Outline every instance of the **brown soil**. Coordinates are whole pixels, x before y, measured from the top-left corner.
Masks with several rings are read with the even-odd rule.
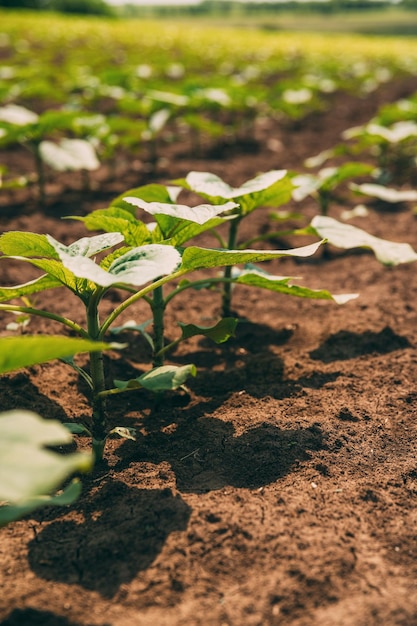
[[[111,423],[138,428],[138,441],[111,440],[104,463],[85,479],[81,499],[69,509],[45,509],[0,531],[0,618],[2,626],[176,626],[265,625],[318,626],[417,625],[417,447],[416,403],[417,355],[416,265],[384,268],[367,252],[348,254],[332,249],[330,258],[298,263],[286,259],[268,267],[277,273],[303,277],[302,284],[339,293],[360,292],[360,298],[342,306],[235,288],[234,308],[241,319],[236,338],[219,347],[199,339],[191,340],[169,356],[172,363],[196,363],[199,375],[190,382],[190,397],[168,397],[160,407],[153,406],[151,398],[139,393],[111,402]],[[385,86],[367,98],[333,95],[329,109],[287,128],[271,122],[258,128],[260,144],[222,147],[215,158],[190,159],[182,145],[174,145],[155,177],[162,182],[195,169],[215,171],[231,184],[239,184],[260,172],[282,167],[301,168],[302,160],[339,141],[342,129],[368,120],[379,104],[417,90],[417,81],[403,79]],[[42,211],[19,191],[2,198],[1,229],[47,232],[68,243],[86,233],[82,224],[59,218],[103,206],[118,193],[147,181],[141,162],[114,183],[102,177],[97,194],[81,195],[66,187],[50,186],[48,206]],[[48,418],[76,419],[88,414],[88,399],[75,374],[64,365],[54,361],[0,379],[1,410],[25,406]],[[417,246],[415,218],[407,207],[391,211],[375,210],[353,223],[376,235]],[[167,313],[167,335],[177,337],[176,320],[208,325],[219,314],[219,296],[202,292],[173,302]],[[147,367],[145,349],[139,338],[126,334],[132,344],[126,352],[108,357],[111,376],[120,378]],[[42,303],[80,321],[83,313],[75,300],[50,293],[39,298]],[[0,285],[25,282],[31,274],[25,266],[0,266]],[[254,235],[266,227],[266,212],[260,211],[252,215],[245,228]],[[58,328],[33,319],[30,332],[56,332]],[[24,154],[10,151],[9,162],[17,168]],[[144,319],[140,305],[122,319]],[[307,218],[317,210],[311,202],[304,203]],[[339,217],[342,206],[333,206],[332,216]],[[79,438],[76,445],[87,448],[89,442]],[[268,149],[262,139],[275,139]],[[118,296],[105,304],[110,310]]]

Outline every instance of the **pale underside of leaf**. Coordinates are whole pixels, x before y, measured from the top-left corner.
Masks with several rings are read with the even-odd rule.
[[[396,265],[402,263],[412,262],[417,260],[417,254],[409,244],[405,243],[398,243],[385,240],[376,237],[359,228],[347,224],[343,224],[332,218],[323,216],[315,216],[311,222],[311,226],[320,237],[327,239],[330,244],[343,249],[351,249],[361,247],[368,248],[372,250],[379,261],[386,265]]]
[[[147,202],[139,198],[127,196],[122,199],[131,204],[140,208],[153,215],[168,215],[173,217],[190,221],[201,225],[220,214],[232,210],[238,206],[235,202],[230,202],[220,205],[203,204],[193,207],[180,204],[172,204],[156,202]]]

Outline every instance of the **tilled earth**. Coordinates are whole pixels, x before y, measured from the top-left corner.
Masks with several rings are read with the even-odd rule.
[[[342,306],[329,302],[308,301],[237,286],[232,300],[239,322],[236,338],[218,346],[197,338],[185,343],[168,357],[173,364],[196,363],[199,375],[189,383],[189,396],[172,395],[157,407],[147,394],[134,394],[111,401],[110,423],[138,428],[138,441],[110,440],[104,463],[85,479],[81,499],[69,509],[47,508],[0,531],[0,618],[2,626],[180,626],[262,625],[321,626],[411,626],[417,624],[417,353],[416,264],[385,268],[369,252],[344,253],[333,248],[327,258],[319,254],[302,263],[284,259],[267,265],[272,272],[302,278],[299,283],[337,293],[359,292],[359,297]],[[381,104],[417,91],[416,79],[398,79],[366,97],[333,94],[327,109],[293,125],[267,121],[258,127],[256,141],[220,146],[198,158],[190,157],[189,146],[177,142],[169,147],[157,173],[149,176],[141,159],[123,165],[116,181],[99,171],[95,193],[77,193],[77,176],[49,185],[47,206],[41,210],[27,191],[4,193],[0,208],[1,229],[46,232],[67,243],[85,234],[82,223],[60,219],[104,206],[119,193],[150,180],[166,182],[193,169],[214,171],[235,186],[263,171],[279,168],[302,168],[302,160],[338,143],[342,129],[367,121]],[[88,398],[75,373],[60,362],[52,362],[0,378],[1,410],[24,406],[46,417],[69,421],[89,414]],[[415,218],[409,205],[384,211],[370,204],[369,216],[352,222],[377,236],[417,246]],[[217,293],[186,293],[167,310],[167,335],[178,337],[177,320],[208,325],[218,318],[220,299]],[[107,358],[111,377],[122,378],[148,367],[146,347],[136,335],[126,333],[129,349]],[[38,297],[41,304],[82,322],[83,313],[76,300],[53,292]],[[21,283],[33,276],[28,268],[5,263],[0,266],[0,285]],[[268,227],[268,211],[261,210],[247,219],[246,235],[257,235]],[[26,154],[11,150],[7,156],[11,168],[28,167]],[[33,319],[28,329],[34,333],[60,331],[55,325]],[[147,318],[144,307],[138,306],[121,320]],[[317,211],[311,200],[302,205],[308,219]],[[330,214],[338,219],[343,207],[335,204]],[[118,292],[105,305],[109,311],[118,301]],[[86,448],[89,442],[80,438],[76,446]]]

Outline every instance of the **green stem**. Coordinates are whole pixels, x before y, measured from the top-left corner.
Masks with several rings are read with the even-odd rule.
[[[89,352],[90,364],[90,372],[92,383],[92,423],[91,427],[93,452],[95,456],[96,460],[101,460],[103,456],[104,448],[107,436],[107,426],[106,403],[105,399],[99,394],[105,390],[105,381],[103,355],[103,351]],[[98,309],[98,304],[104,290],[98,289],[92,296],[87,308],[87,324],[88,334],[91,339],[96,340],[101,337],[101,333]]]
[[[35,164],[37,175],[37,180],[40,206],[44,208],[46,201],[46,188],[45,177],[44,164],[41,157],[39,148],[39,144],[33,144],[33,151],[35,160]]]
[[[158,367],[163,365],[164,357],[163,359],[164,351],[164,318],[165,306],[166,306],[163,295],[163,286],[159,286],[154,289],[152,303],[151,305],[153,317],[154,337],[154,352],[153,367]]]
[[[223,284],[227,282],[234,283],[235,279],[231,278],[226,280],[223,276],[215,278],[206,278],[188,282],[185,284],[177,287],[166,296],[165,301],[165,306],[177,295],[183,291],[190,288],[197,288],[206,285]]]
[[[113,311],[106,319],[102,325],[99,337],[97,337],[101,340],[111,325],[117,318],[123,312],[134,303],[144,297],[151,292],[170,281],[180,277],[187,273],[189,270],[180,269],[174,273],[164,277],[148,285],[142,289],[136,292],[130,297],[113,310]]]
[[[45,311],[28,307],[14,305],[0,304],[0,310],[9,311],[15,311],[28,314],[46,318],[56,321],[68,327],[79,335],[84,338],[89,338],[89,334],[80,326],[67,318]]]
[[[233,266],[227,266],[224,270],[224,280],[225,284],[222,299],[222,317],[228,317],[231,315],[231,309],[232,289],[231,280]],[[228,244],[228,250],[235,250],[237,246],[237,237],[238,229],[242,216],[240,216],[230,222],[230,226]]]

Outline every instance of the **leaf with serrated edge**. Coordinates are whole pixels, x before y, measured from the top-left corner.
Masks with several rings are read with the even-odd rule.
[[[57,287],[62,286],[62,283],[53,277],[48,275],[44,275],[33,280],[23,284],[12,287],[0,287],[0,302],[7,302],[13,299],[44,291],[44,290]]]
[[[59,242],[49,235],[46,235],[47,240],[53,247],[59,257],[63,254],[75,257],[81,256],[86,257],[90,257],[110,248],[122,242],[124,239],[123,235],[119,232],[112,232],[89,237],[85,237],[78,240],[67,246]]]

